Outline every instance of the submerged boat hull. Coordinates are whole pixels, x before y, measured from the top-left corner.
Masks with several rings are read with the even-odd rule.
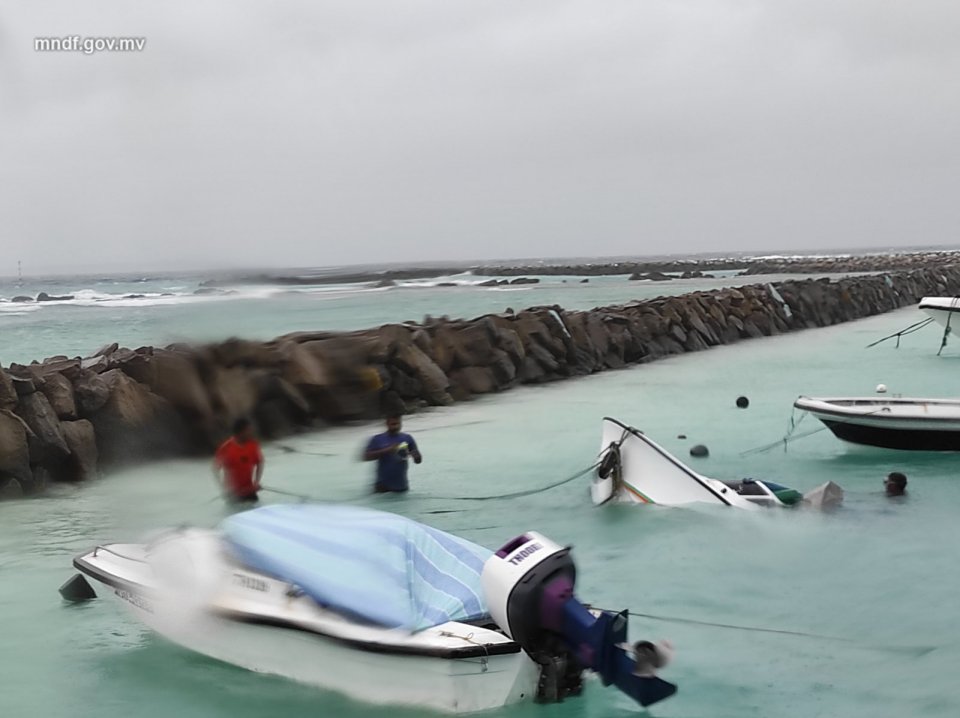
[[[794,406],[815,416],[839,439],[855,444],[897,450],[928,451],[960,451],[960,402],[948,400],[892,398],[829,398],[825,399],[801,397],[795,402]]]
[[[679,506],[707,503],[749,510],[800,505],[821,509],[830,509],[842,503],[843,490],[832,482],[827,482],[805,495],[775,483],[760,480],[722,481],[699,474],[636,429],[607,416],[603,421],[603,428],[599,464],[591,484],[591,498],[596,506],[609,502]]]
[[[260,673],[273,674],[373,704],[419,706],[447,713],[470,713],[502,707],[535,697],[539,673],[537,665],[515,643],[497,633],[498,642],[486,643],[483,636],[494,632],[474,625],[450,623],[437,627],[432,637],[367,626],[352,626],[340,616],[313,616],[309,601],[278,581],[240,569],[227,568],[227,589],[210,594],[201,586],[194,603],[176,602],[150,584],[144,559],[136,554],[140,545],[124,545],[115,550],[109,546],[77,558],[73,565],[104,588],[138,620],[170,641],[202,655]]]
[[[611,472],[606,476],[596,475],[591,486],[591,496],[595,505],[610,502],[641,504],[659,504],[676,506],[703,503],[737,507],[750,510],[760,508],[757,504],[740,496],[723,482],[700,475],[685,465],[639,431],[609,417],[603,420],[601,451],[601,462],[614,446],[619,458],[618,473]]]

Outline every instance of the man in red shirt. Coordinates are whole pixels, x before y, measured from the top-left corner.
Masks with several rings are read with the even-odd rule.
[[[218,484],[223,487],[227,500],[238,503],[252,503],[257,501],[264,464],[264,460],[259,444],[254,436],[251,422],[245,418],[240,418],[235,422],[232,435],[218,449],[215,456],[213,470]]]

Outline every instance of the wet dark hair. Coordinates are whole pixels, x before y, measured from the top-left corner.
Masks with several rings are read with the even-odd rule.
[[[900,472],[892,472],[887,476],[887,481],[894,485],[901,490],[906,488],[907,484],[907,479],[906,475]]]
[[[244,417],[240,417],[234,421],[233,426],[233,433],[238,434],[248,429],[252,426],[251,422],[248,418]]]

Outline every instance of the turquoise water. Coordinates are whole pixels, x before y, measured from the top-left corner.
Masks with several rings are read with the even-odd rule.
[[[426,460],[411,473],[414,491],[407,497],[365,497],[370,468],[355,459],[372,426],[342,427],[269,446],[266,484],[331,500],[355,500],[410,515],[493,548],[528,528],[574,545],[580,596],[594,604],[658,615],[820,634],[831,638],[798,637],[634,618],[631,637],[669,637],[678,652],[664,676],[680,684],[680,694],[650,711],[664,718],[954,717],[960,710],[960,625],[955,619],[960,583],[955,561],[960,542],[958,460],[955,455],[915,455],[845,447],[826,431],[793,443],[789,449],[742,457],[739,452],[778,439],[787,428],[792,400],[799,394],[869,394],[879,381],[904,394],[951,395],[960,365],[960,346],[936,358],[939,335],[932,328],[911,336],[899,351],[885,345],[866,351],[865,344],[919,319],[912,308],[850,325],[755,341],[563,383],[513,392],[408,418],[406,427],[419,441]],[[117,473],[84,487],[56,487],[47,498],[0,504],[0,715],[81,718],[310,715],[373,717],[387,712],[274,678],[261,676],[191,655],[147,633],[106,600],[67,607],[55,590],[71,573],[70,558],[97,542],[132,539],[145,530],[188,522],[212,526],[222,515],[205,462],[175,461]],[[832,515],[774,510],[758,515],[730,510],[590,506],[585,479],[531,497],[477,502],[437,498],[493,495],[551,484],[592,462],[598,448],[600,420],[608,414],[633,424],[684,457],[691,443],[707,443],[712,455],[694,466],[717,478],[766,477],[804,490],[831,478],[847,489],[845,508]],[[504,718],[636,715],[629,700],[592,682],[583,698],[555,706],[523,706],[493,713]],[[909,498],[892,503],[881,495],[881,477],[895,468],[909,474]],[[393,309],[404,318],[421,310],[398,301]],[[733,407],[739,393],[752,398],[749,410]],[[57,353],[58,343],[50,336],[44,346],[39,355]],[[288,318],[276,317],[281,332]]]

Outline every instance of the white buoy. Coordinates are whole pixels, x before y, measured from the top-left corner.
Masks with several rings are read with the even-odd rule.
[[[876,393],[881,394],[887,393],[887,386],[882,383],[877,385],[876,389]]]

